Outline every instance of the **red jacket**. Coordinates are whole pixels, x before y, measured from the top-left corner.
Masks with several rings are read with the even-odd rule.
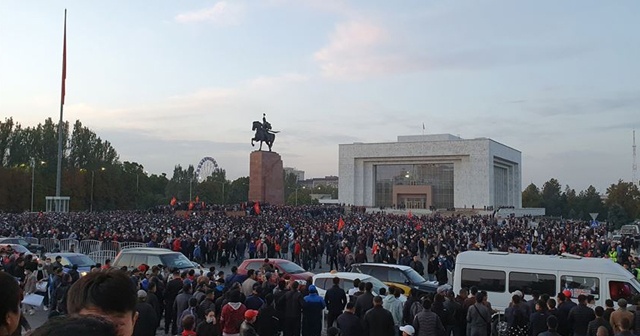
[[[239,302],[231,302],[224,305],[221,312],[220,322],[222,329],[223,333],[232,334],[238,334],[240,331],[240,327],[244,319],[244,315],[247,309],[245,305]]]

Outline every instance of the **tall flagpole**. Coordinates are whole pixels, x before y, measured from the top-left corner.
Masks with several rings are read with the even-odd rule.
[[[60,117],[58,125],[58,151],[57,164],[56,187],[56,197],[61,197],[61,184],[62,166],[63,132],[63,108],[65,96],[66,65],[66,20],[67,12],[65,8],[64,23],[63,52],[62,69],[61,92],[60,113]],[[60,211],[57,208],[56,211]]]

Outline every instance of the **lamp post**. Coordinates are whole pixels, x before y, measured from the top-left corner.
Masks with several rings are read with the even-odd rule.
[[[91,186],[90,205],[90,212],[93,212],[94,191],[94,184],[95,174],[95,170],[92,170]],[[103,167],[99,170],[103,171],[106,169]]]
[[[35,185],[35,171],[36,163],[34,158],[30,158],[30,165],[32,174],[31,183],[31,198],[30,211],[33,212],[34,210],[34,205]],[[40,161],[40,164],[43,165],[45,164],[45,161]]]

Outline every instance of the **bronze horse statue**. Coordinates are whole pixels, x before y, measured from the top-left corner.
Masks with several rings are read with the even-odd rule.
[[[259,121],[253,121],[252,131],[255,131],[255,136],[251,140],[251,145],[254,146],[254,142],[260,142],[259,150],[261,151],[262,145],[264,141],[266,143],[270,152],[275,139],[275,131],[271,131],[271,128],[269,123],[265,121],[265,125]]]

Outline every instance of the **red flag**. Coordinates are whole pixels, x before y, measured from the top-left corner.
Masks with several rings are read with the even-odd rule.
[[[256,215],[259,215],[261,211],[260,207],[259,202],[255,202],[253,207],[254,209],[254,213],[255,211]]]
[[[344,220],[340,216],[338,223],[338,231],[340,231],[344,228],[345,224]]]
[[[62,72],[61,91],[61,105],[64,105],[65,97],[65,92],[66,70],[66,10],[65,8],[64,27],[63,48]]]
[[[171,206],[175,206],[175,205],[177,202],[177,200],[175,196],[171,199],[170,204]]]

